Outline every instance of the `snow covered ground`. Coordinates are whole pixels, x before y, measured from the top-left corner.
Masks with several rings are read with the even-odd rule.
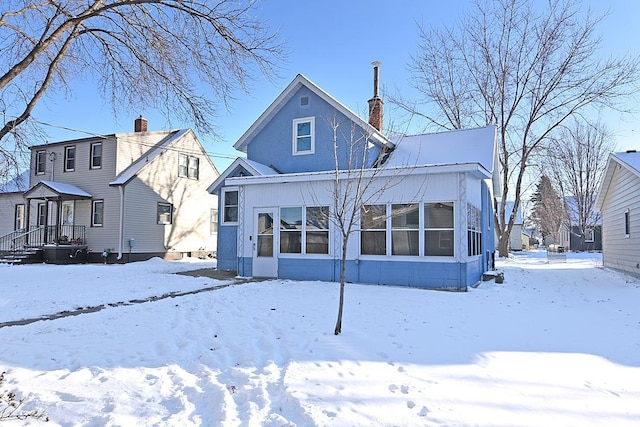
[[[129,305],[108,306],[174,291],[185,291],[229,283],[172,274],[181,271],[213,266],[209,263],[151,261],[126,265],[0,266],[0,323],[104,304],[105,310],[21,326],[0,326],[0,371],[7,371],[5,387],[26,398],[23,409],[43,409],[51,420],[47,425],[76,426],[477,426],[640,426],[640,280],[600,268],[599,255],[570,255],[567,263],[548,263],[541,252],[518,255],[499,263],[506,276],[502,286],[488,281],[464,294],[377,286],[347,285],[343,335],[332,335],[337,313],[338,284],[277,280],[236,285],[194,295]],[[13,421],[2,425],[40,425],[37,421]]]

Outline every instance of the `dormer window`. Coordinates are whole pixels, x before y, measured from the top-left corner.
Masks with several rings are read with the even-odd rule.
[[[315,117],[308,117],[293,120],[293,155],[313,154],[315,149]]]

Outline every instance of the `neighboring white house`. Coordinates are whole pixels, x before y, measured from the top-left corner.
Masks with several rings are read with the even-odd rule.
[[[602,242],[603,266],[622,271],[640,277],[640,154],[633,150],[625,152],[612,153],[609,157],[603,178],[596,201],[596,208],[602,213]]]
[[[521,251],[525,248],[523,240],[523,219],[522,215],[521,206],[519,206],[517,210],[515,215],[514,222],[511,232],[509,236],[509,251]],[[514,207],[515,202],[511,201],[505,201],[505,223],[507,223],[510,217]]]
[[[382,101],[377,95],[377,67],[374,63],[374,96],[370,101],[370,121],[365,121],[302,75],[298,75],[241,137],[233,147],[246,154],[246,158],[238,158],[210,187],[211,193],[219,195],[220,227],[218,238],[218,268],[234,270],[243,276],[335,281],[340,277],[341,244],[340,229],[336,224],[335,190],[357,182],[356,176],[377,176],[367,191],[374,196],[358,210],[359,221],[347,247],[347,280],[362,283],[410,286],[438,289],[463,290],[481,280],[482,273],[492,268],[495,248],[492,202],[494,194],[500,190],[495,126],[432,134],[389,137],[382,132]],[[353,163],[364,164],[364,172],[353,172]]]
[[[146,120],[141,117],[135,121],[135,132],[116,134],[31,146],[31,165],[27,191],[0,194],[0,204],[15,214],[1,218],[0,252],[25,246],[45,246],[45,261],[65,261],[79,249],[87,251],[87,259],[93,261],[126,262],[154,257],[177,258],[186,255],[215,254],[217,225],[217,198],[207,192],[207,186],[219,176],[218,172],[192,130],[148,131]],[[51,256],[53,250],[61,252],[62,256]]]

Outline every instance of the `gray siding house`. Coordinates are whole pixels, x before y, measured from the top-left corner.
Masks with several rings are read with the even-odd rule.
[[[640,278],[640,153],[632,150],[621,153],[612,153],[609,157],[604,176],[596,201],[596,208],[602,213],[602,239],[603,265],[608,268],[619,270]]]
[[[31,161],[27,190],[22,193],[0,193],[0,205],[15,214],[1,219],[0,252],[28,247],[44,247],[44,261],[67,262],[79,254],[90,261],[125,262],[158,257],[176,259],[186,255],[208,255],[216,252],[217,214],[217,197],[207,193],[207,186],[219,176],[218,172],[192,130],[147,131],[147,121],[141,117],[135,120],[134,132],[72,140],[30,147]]]

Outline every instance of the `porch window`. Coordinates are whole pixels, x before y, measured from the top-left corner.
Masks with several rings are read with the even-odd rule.
[[[218,233],[218,209],[211,209],[210,212],[210,234],[213,235],[217,233]]]
[[[46,218],[47,212],[46,207],[46,203],[38,203],[37,206],[37,226],[44,226],[46,223]]]
[[[224,205],[223,208],[223,224],[229,224],[233,225],[237,224],[238,220],[238,190],[224,189],[222,193]]]
[[[624,225],[625,237],[630,237],[630,211],[628,208],[624,213]]]
[[[92,203],[92,221],[91,223],[92,227],[103,227],[103,222],[104,200],[94,200]]]
[[[158,202],[157,207],[157,223],[162,225],[167,224],[172,224],[172,218],[173,208],[171,204],[162,202]]]
[[[481,213],[480,209],[470,204],[467,204],[467,232],[468,240],[467,244],[468,248],[468,256],[474,256],[481,255],[482,251]]]
[[[36,175],[40,175],[45,174],[46,170],[46,151],[42,150],[43,151],[37,151],[35,154],[35,171]]]
[[[280,253],[302,253],[302,207],[288,207],[280,209]]]
[[[424,230],[425,235],[424,252],[425,256],[454,256],[454,202],[443,202],[441,203],[425,203],[424,208]]]
[[[386,205],[364,205],[361,210],[361,254],[366,255],[386,255]]]
[[[398,255],[419,256],[419,204],[392,204],[392,255]]]
[[[102,165],[102,143],[92,143],[90,147],[90,169],[100,169]]]
[[[69,147],[65,147],[65,164],[64,168],[65,172],[70,172],[75,170],[75,166],[76,148],[75,146],[67,146]]]
[[[308,117],[293,120],[293,155],[313,154],[315,150],[315,117]]]
[[[306,207],[306,217],[305,244],[306,254],[329,254],[329,206],[323,207]]]
[[[25,227],[25,205],[23,204],[18,204],[15,206],[14,223],[14,230],[23,230]]]

